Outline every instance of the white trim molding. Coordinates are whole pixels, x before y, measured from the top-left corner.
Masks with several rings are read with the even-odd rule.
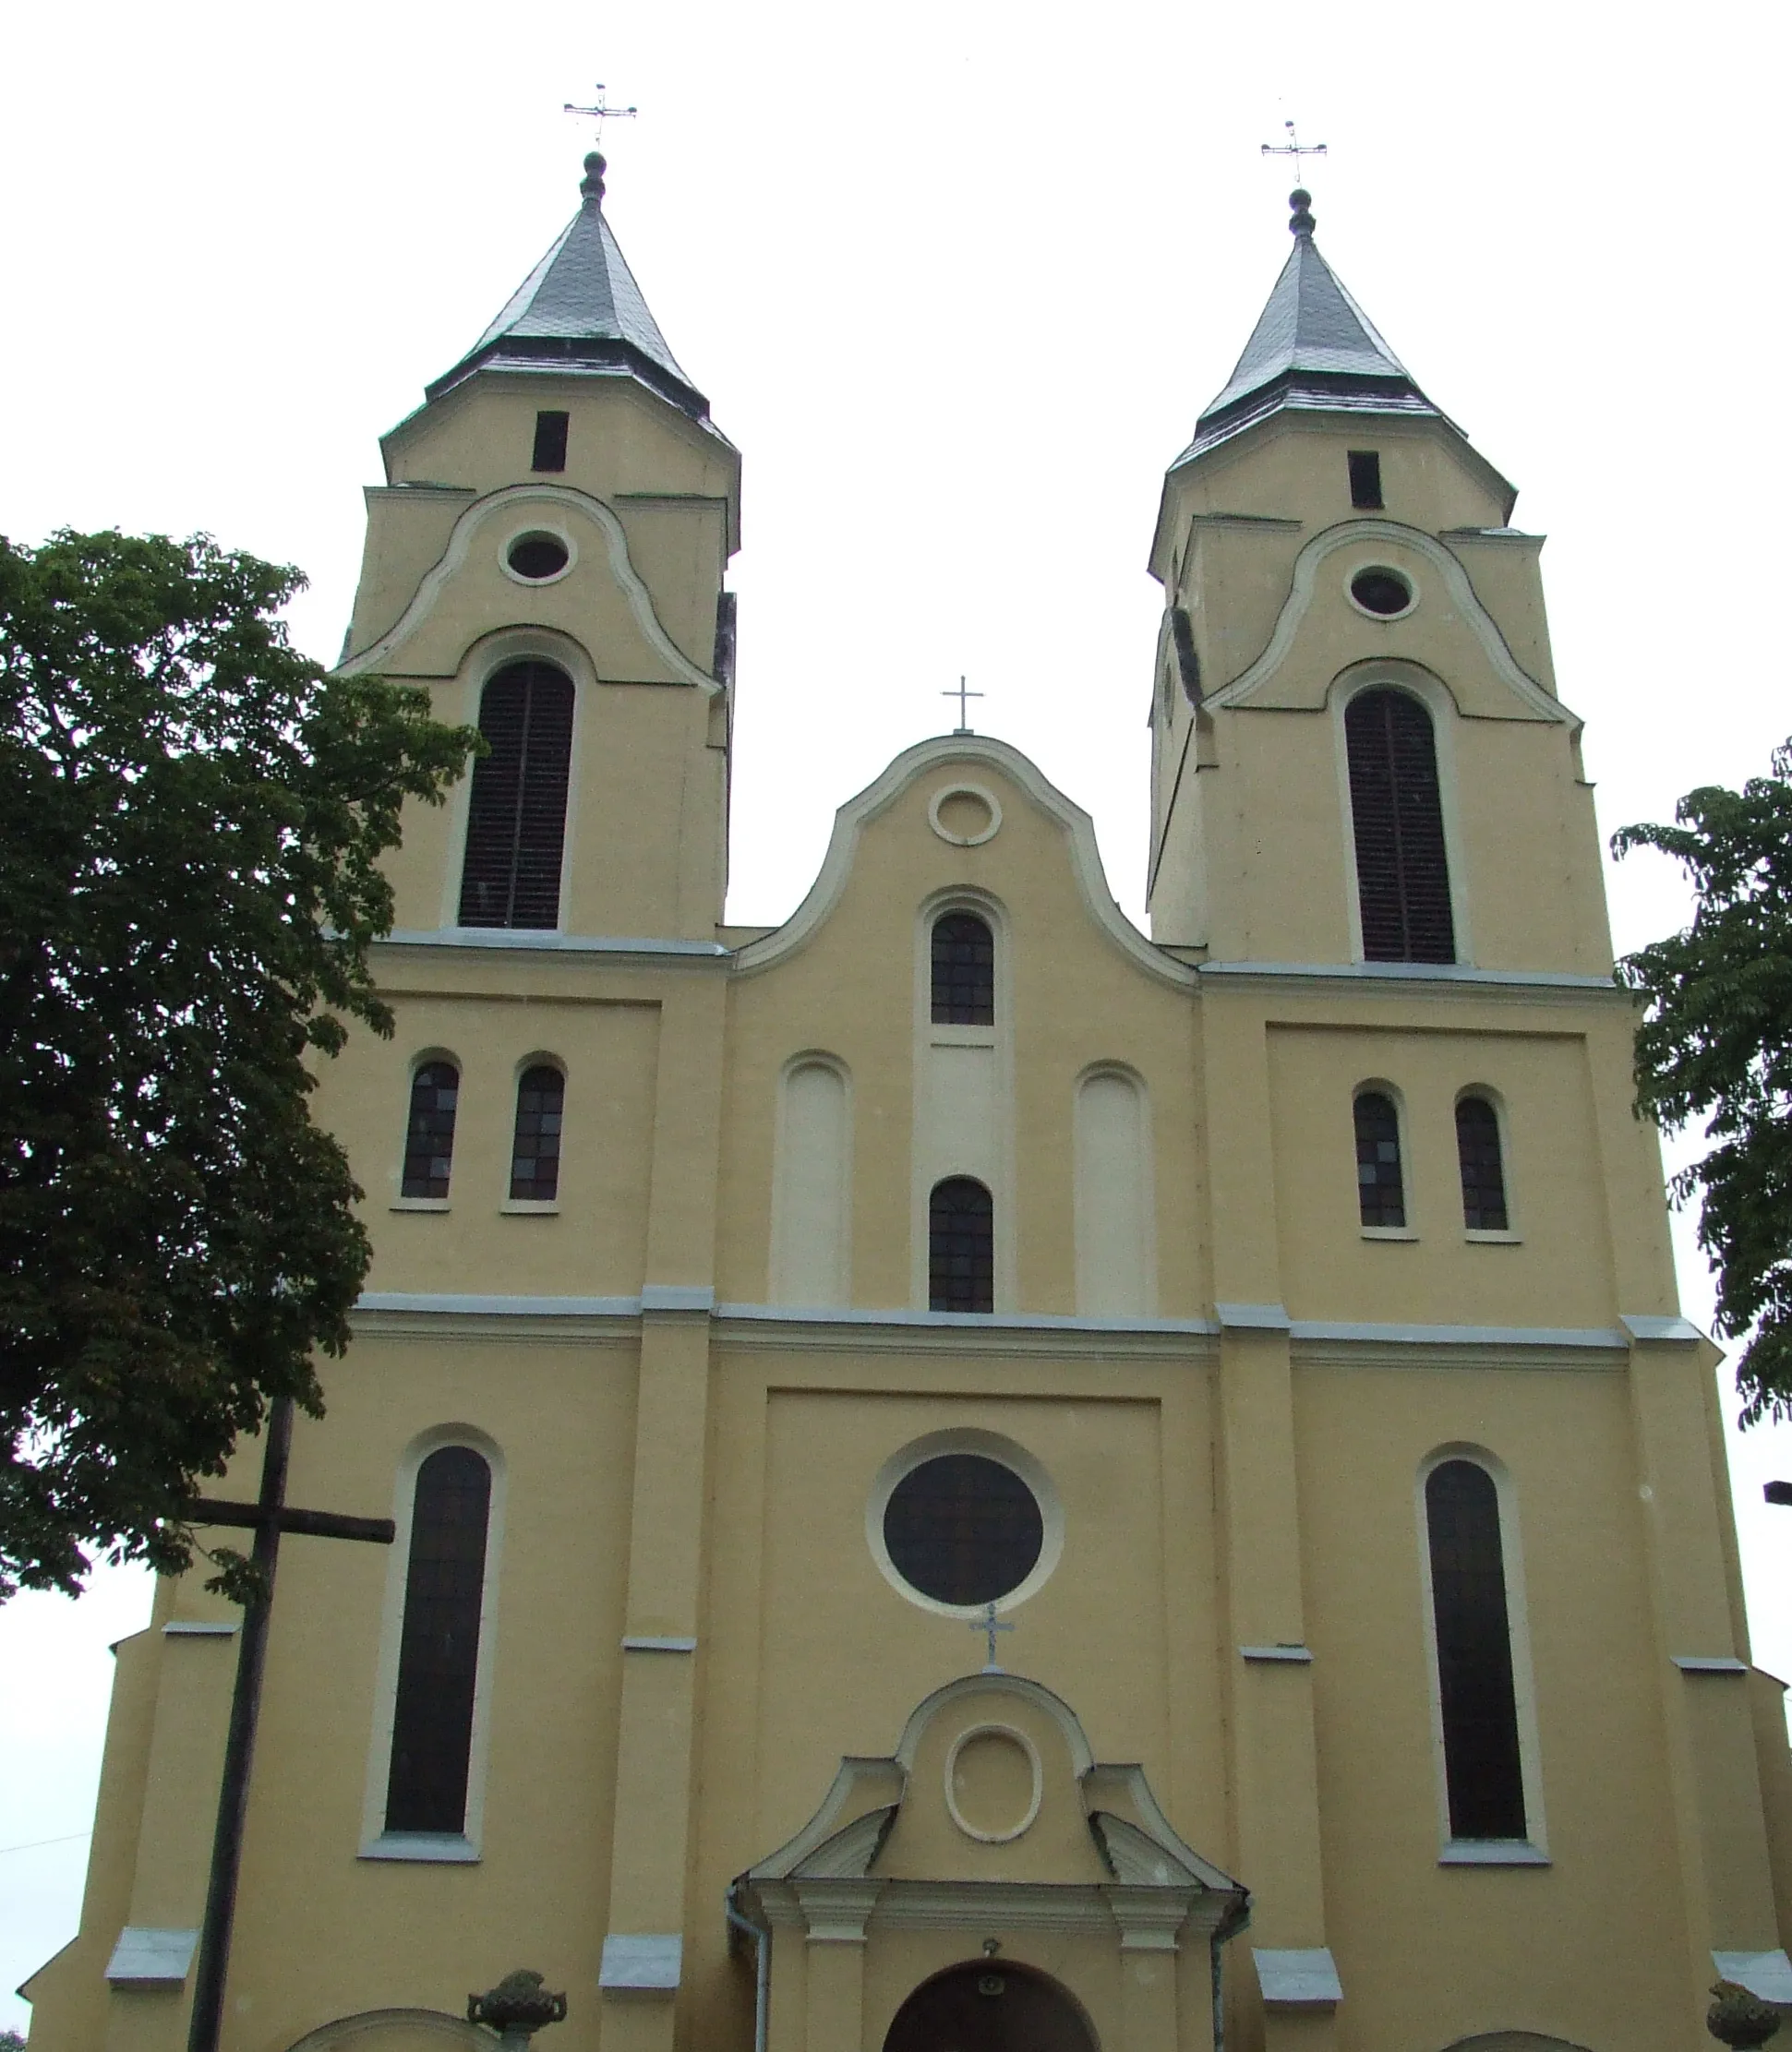
[[[1303,1643],[1291,1642],[1269,1645],[1242,1645],[1237,1649],[1242,1659],[1250,1663],[1275,1663],[1311,1664],[1315,1659],[1312,1651]]]
[[[1288,595],[1263,652],[1239,675],[1208,696],[1209,708],[1234,707],[1249,702],[1281,671],[1312,601],[1322,564],[1339,550],[1377,541],[1410,550],[1437,569],[1449,599],[1481,645],[1496,676],[1525,707],[1529,717],[1556,724],[1577,725],[1573,714],[1518,665],[1497,625],[1484,607],[1461,560],[1434,535],[1388,519],[1344,522],[1316,535],[1297,556]]]
[[[846,889],[862,833],[919,778],[966,761],[982,764],[1013,781],[1062,829],[1068,842],[1072,870],[1089,918],[1136,966],[1161,982],[1187,990],[1197,987],[1196,971],[1157,947],[1126,919],[1108,889],[1090,816],[1052,786],[1028,759],[1008,744],[984,736],[942,736],[919,743],[896,756],[874,782],[839,808],[825,857],[810,891],[790,918],[772,932],[740,949],[734,958],[741,974],[768,969],[802,948],[835,908]]]
[[[986,1603],[953,1604],[929,1595],[907,1579],[889,1554],[884,1530],[886,1509],[896,1488],[908,1474],[933,1459],[954,1455],[974,1455],[1008,1470],[1025,1484],[1040,1508],[1042,1530],[1040,1554],[1026,1577],[993,1602],[998,1614],[1016,1607],[1035,1594],[1052,1576],[1063,1553],[1064,1517],[1062,1500],[1050,1474],[1032,1453],[1009,1438],[980,1428],[950,1427],[912,1439],[883,1462],[865,1502],[866,1543],[880,1572],[894,1590],[917,1607],[974,1625],[986,1613]]]
[[[466,560],[477,534],[489,519],[510,509],[533,503],[551,505],[580,512],[592,521],[604,537],[611,570],[644,638],[683,683],[693,685],[712,698],[722,690],[720,682],[682,654],[659,619],[651,596],[630,559],[625,530],[614,510],[602,500],[567,486],[531,483],[506,486],[472,502],[457,520],[443,555],[423,579],[397,622],[372,644],[339,664],[337,674],[351,675],[378,670],[399,645],[415,632],[433,611],[447,582]]]

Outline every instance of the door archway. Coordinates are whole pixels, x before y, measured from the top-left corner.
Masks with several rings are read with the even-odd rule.
[[[950,1968],[917,1986],[899,2008],[884,2042],[884,2052],[1098,2052],[1096,2039],[1081,2010],[1065,1990],[1041,1973],[996,1960],[984,1960]]]

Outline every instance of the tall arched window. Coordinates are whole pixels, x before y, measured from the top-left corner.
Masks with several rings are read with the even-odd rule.
[[[386,1831],[459,1834],[464,1830],[491,1484],[490,1468],[479,1452],[451,1445],[431,1453],[418,1469],[415,1494],[385,1819]]]
[[[990,1314],[993,1308],[993,1227],[992,1193],[979,1181],[967,1177],[954,1177],[938,1182],[931,1193],[929,1213],[929,1266],[930,1308],[936,1311]]]
[[[1456,1840],[1524,1839],[1527,1829],[1497,1488],[1492,1475],[1476,1462],[1456,1458],[1440,1463],[1426,1479],[1425,1492],[1440,1707],[1450,1836]]]
[[[523,661],[499,670],[484,688],[478,726],[489,748],[474,767],[459,917],[462,926],[552,929],[558,924],[573,705],[573,686],[564,672],[542,661]]]
[[[1435,740],[1430,715],[1420,702],[1405,691],[1377,687],[1353,698],[1344,716],[1364,954],[1367,960],[1449,963],[1457,959]]]
[[[1498,1121],[1495,1107],[1485,1098],[1472,1094],[1458,1099],[1455,1113],[1465,1230],[1506,1231],[1509,1224]]]
[[[937,919],[932,929],[932,1019],[936,1024],[991,1025],[994,1017],[994,941],[990,926],[983,918],[968,912],[948,912]]]
[[[1381,1091],[1365,1090],[1355,1096],[1353,1110],[1360,1218],[1365,1228],[1403,1228],[1406,1223],[1399,1117],[1393,1099]]]
[[[458,1096],[458,1072],[452,1062],[439,1060],[422,1063],[414,1074],[410,1096],[401,1193],[404,1198],[446,1199],[449,1191]]]
[[[510,1194],[512,1200],[550,1202],[557,1198],[565,1080],[559,1069],[544,1063],[528,1069],[521,1077],[518,1087]]]

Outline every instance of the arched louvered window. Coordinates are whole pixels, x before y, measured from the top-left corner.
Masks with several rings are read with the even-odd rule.
[[[993,1226],[992,1193],[980,1182],[967,1176],[943,1180],[931,1192],[929,1213],[929,1260],[930,1308],[936,1311],[990,1314],[993,1308]]]
[[[1352,699],[1344,717],[1364,954],[1368,961],[1454,962],[1456,950],[1434,732],[1427,709],[1407,691],[1374,688]]]
[[[1473,1460],[1450,1458],[1431,1470],[1425,1490],[1438,1680],[1450,1836],[1457,1840],[1523,1839],[1527,1829],[1497,1488],[1489,1471]]]
[[[1357,1094],[1353,1107],[1356,1159],[1361,1224],[1368,1228],[1403,1228],[1406,1222],[1399,1117],[1394,1101],[1383,1092],[1369,1090]]]
[[[565,1080],[559,1069],[543,1063],[528,1069],[520,1079],[517,1098],[510,1193],[511,1200],[552,1201],[557,1197]]]
[[[994,940],[990,927],[984,919],[968,912],[946,913],[935,921],[932,930],[932,1018],[934,1023],[990,1025],[994,1019]]]
[[[1458,1099],[1455,1115],[1465,1230],[1506,1231],[1509,1224],[1498,1120],[1494,1105],[1483,1097],[1472,1095]]]
[[[420,1464],[415,1483],[385,1820],[386,1831],[457,1834],[464,1830],[491,1486],[490,1468],[479,1452],[452,1445],[434,1451]]]
[[[437,1060],[421,1064],[414,1074],[410,1096],[401,1193],[404,1198],[446,1199],[449,1193],[459,1086],[458,1071],[451,1062]]]
[[[462,926],[552,929],[558,925],[573,706],[573,685],[563,672],[546,662],[525,661],[508,666],[490,678],[482,696],[478,726],[489,748],[474,767],[459,915]]]

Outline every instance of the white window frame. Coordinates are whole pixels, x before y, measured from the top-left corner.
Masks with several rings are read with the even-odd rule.
[[[482,1856],[498,1627],[498,1598],[505,1518],[506,1465],[500,1449],[487,1434],[461,1422],[431,1427],[412,1441],[400,1459],[395,1483],[395,1537],[389,1564],[379,1651],[373,1723],[365,1784],[359,1858],[423,1863],[476,1863]],[[450,1446],[464,1446],[486,1459],[491,1475],[464,1819],[462,1833],[387,1832],[385,1819],[418,1472],[429,1455]]]
[[[1452,1442],[1432,1450],[1418,1466],[1414,1483],[1425,1669],[1429,1697],[1440,1865],[1542,1866],[1550,1864],[1545,1819],[1534,1672],[1530,1641],[1516,1486],[1507,1466],[1483,1446]],[[1526,1833],[1522,1839],[1460,1840],[1451,1837],[1426,1489],[1429,1477],[1439,1467],[1460,1459],[1479,1467],[1490,1476],[1496,1487]]]

